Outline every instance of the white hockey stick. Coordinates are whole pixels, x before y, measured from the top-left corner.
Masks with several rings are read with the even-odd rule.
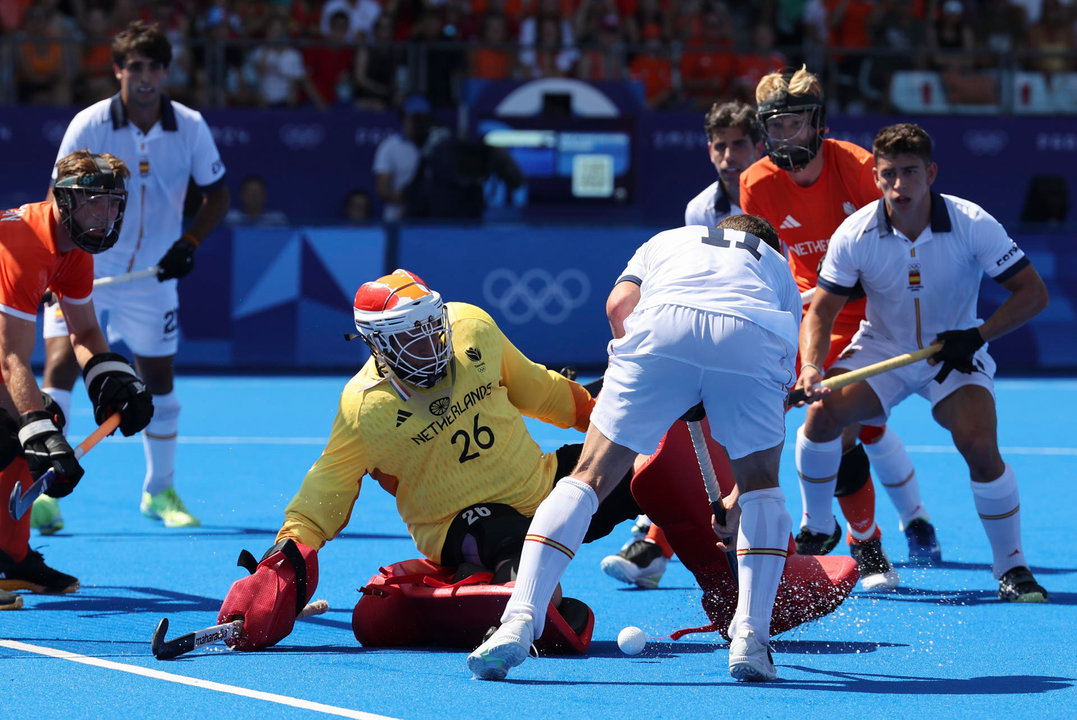
[[[717,522],[724,525],[726,521],[726,510],[722,502],[722,495],[706,441],[704,429],[700,420],[688,420],[687,424],[698,464],[703,478],[706,492],[713,513]],[[735,584],[739,584],[737,555],[733,549],[725,553]],[[727,538],[723,538],[723,542],[727,542]]]
[[[155,265],[143,269],[123,274],[98,278],[94,280],[93,285],[94,288],[108,287],[150,277],[156,276],[159,267]]]

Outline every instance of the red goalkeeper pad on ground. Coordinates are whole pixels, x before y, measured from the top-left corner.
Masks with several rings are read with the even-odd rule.
[[[365,647],[435,646],[473,649],[482,643],[488,630],[499,624],[501,615],[512,591],[513,583],[502,585],[489,584],[492,573],[482,572],[454,582],[454,571],[423,559],[411,559],[384,567],[361,588],[362,596],[353,611],[352,626],[356,639]],[[549,654],[577,654],[585,652],[590,645],[595,616],[587,605],[571,598],[563,598],[560,613],[552,604],[548,607],[544,632],[535,642],[538,651]]]
[[[702,607],[717,630],[728,640],[728,627],[737,606],[737,587],[725,556],[715,545],[717,540],[710,523],[711,511],[686,422],[678,421],[671,428],[656,451],[632,479],[632,493],[643,511],[660,527],[682,563],[692,572],[703,591]],[[790,537],[789,554],[777,594],[771,625],[772,636],[836,610],[852,590],[859,578],[857,563],[849,556],[795,556],[795,546]],[[711,438],[709,425],[703,420],[708,445],[723,497],[733,489],[734,481],[726,452]]]

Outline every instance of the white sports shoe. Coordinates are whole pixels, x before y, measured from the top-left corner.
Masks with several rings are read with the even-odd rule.
[[[761,643],[756,636],[754,631],[749,630],[734,638],[730,643],[729,660],[730,673],[736,680],[759,682],[776,679],[777,675],[769,645]]]
[[[505,678],[509,669],[521,664],[531,652],[534,638],[533,622],[530,615],[521,614],[514,616],[504,623],[484,642],[467,657],[467,665],[476,678],[486,680],[500,680]]]
[[[637,540],[615,555],[608,556],[603,559],[600,566],[604,573],[625,583],[648,589],[657,588],[666,568],[668,561],[664,556],[661,548],[655,543],[644,540]]]

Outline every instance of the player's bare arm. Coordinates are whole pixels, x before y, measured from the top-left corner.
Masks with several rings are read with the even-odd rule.
[[[841,295],[829,292],[821,287],[817,287],[811,303],[802,320],[800,336],[800,347],[801,369],[795,388],[803,388],[809,397],[815,394],[812,389],[814,385],[823,379],[823,367],[830,349],[831,333],[835,319],[845,304],[847,298]]]
[[[625,334],[624,327],[624,321],[631,313],[639,302],[640,296],[640,285],[631,281],[623,281],[616,284],[612,290],[606,302],[606,311],[614,339],[622,338]]]
[[[0,370],[16,411],[18,415],[43,409],[42,398],[30,362],[36,338],[36,326],[33,322],[4,313],[0,313]]]
[[[1001,284],[1010,292],[1010,296],[1003,303],[985,322],[979,329],[986,342],[995,339],[1022,326],[1046,308],[1049,301],[1047,289],[1041,277],[1032,265],[1029,265]]]
[[[98,324],[92,300],[88,302],[79,304],[71,303],[61,299],[61,308],[67,323],[71,341],[79,367],[84,367],[94,354],[109,352],[110,348]]]
[[[203,201],[186,232],[197,238],[199,242],[203,241],[224,218],[230,206],[230,193],[226,184],[221,183],[203,195]]]

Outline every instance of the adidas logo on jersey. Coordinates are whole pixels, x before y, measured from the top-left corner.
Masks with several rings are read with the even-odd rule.
[[[801,223],[800,223],[790,215],[787,215],[779,227],[781,229],[789,229],[801,227]]]
[[[412,413],[402,409],[397,411],[396,427],[399,427],[411,417]]]
[[[843,204],[843,209],[846,215],[850,215],[854,213],[857,209],[855,205],[849,201],[845,201]]]

